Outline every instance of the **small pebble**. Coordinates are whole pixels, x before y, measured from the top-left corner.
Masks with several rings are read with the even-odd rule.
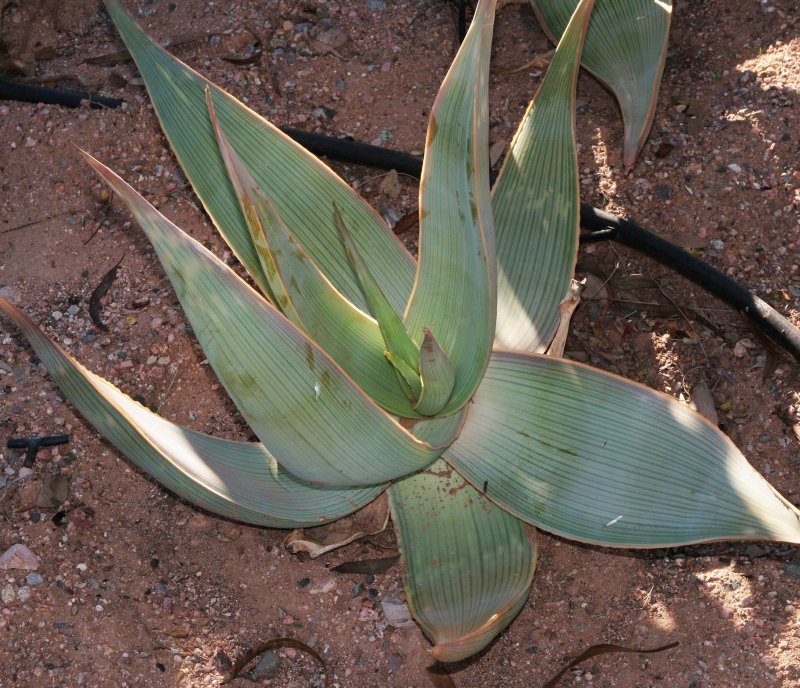
[[[23,586],[18,589],[17,594],[18,599],[23,602],[27,601],[32,596],[32,592],[30,586]]]
[[[409,627],[414,625],[408,606],[405,604],[393,599],[384,599],[381,604],[382,610],[387,623],[391,626],[398,628]]]
[[[253,680],[270,679],[277,675],[280,665],[280,659],[276,653],[268,651],[262,655],[258,664],[252,672]]]
[[[26,581],[29,586],[36,586],[41,584],[44,580],[42,575],[37,572],[33,571],[28,573],[26,577]]]
[[[14,585],[9,584],[2,588],[2,592],[0,594],[1,599],[4,604],[8,604],[14,601],[16,597],[16,590]]]

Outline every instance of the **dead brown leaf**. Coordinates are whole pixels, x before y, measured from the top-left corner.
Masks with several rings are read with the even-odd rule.
[[[611,653],[628,653],[649,654],[661,652],[678,646],[679,642],[674,642],[663,646],[651,649],[642,649],[610,644],[598,644],[590,647],[567,665],[557,674],[542,687],[544,688],[554,688],[569,670],[586,660],[601,655]]]
[[[237,677],[242,671],[251,661],[267,651],[283,647],[288,647],[297,649],[313,657],[321,666],[326,675],[325,685],[330,685],[332,679],[328,674],[326,662],[318,652],[304,642],[291,638],[275,638],[257,645],[245,651],[241,657],[236,661],[231,669],[229,674],[221,683],[228,683]]]
[[[304,552],[308,554],[310,558],[316,558],[326,553],[342,547],[362,538],[380,533],[387,527],[389,516],[388,502],[384,494],[348,518],[340,520],[326,526],[314,529],[313,537],[301,529],[295,529],[284,539],[284,546],[293,554]]]

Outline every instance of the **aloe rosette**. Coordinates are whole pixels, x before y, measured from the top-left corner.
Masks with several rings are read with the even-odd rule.
[[[420,252],[416,262],[376,213],[335,174],[267,121],[154,44],[115,0],[108,0],[107,7],[142,74],[166,136],[204,208],[252,279],[256,289],[161,214],[120,177],[87,154],[87,161],[124,201],[152,243],[212,368],[261,442],[247,443],[218,439],[167,422],[79,364],[11,303],[0,299],[0,308],[20,329],[67,397],[119,450],[172,491],[211,511],[250,523],[282,529],[318,525],[352,513],[386,490],[405,565],[406,590],[411,610],[443,661],[456,661],[478,652],[510,622],[526,601],[536,564],[536,546],[524,523],[585,542],[622,547],[664,547],[714,540],[766,539],[800,543],[800,513],[763,480],[726,436],[693,411],[660,393],[606,372],[543,354],[559,325],[561,303],[569,291],[577,251],[579,202],[573,114],[577,71],[594,0],[581,0],[570,19],[541,88],[524,116],[493,192],[489,188],[487,77],[495,1],[482,0],[431,111],[420,191]]]

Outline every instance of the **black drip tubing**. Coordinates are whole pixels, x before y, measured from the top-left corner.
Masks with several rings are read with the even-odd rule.
[[[85,92],[74,92],[5,80],[0,80],[0,100],[10,100],[26,102],[52,104],[75,108],[80,107],[82,101],[88,101],[92,108],[107,107],[111,108],[120,106],[123,101],[119,99],[102,97]]]

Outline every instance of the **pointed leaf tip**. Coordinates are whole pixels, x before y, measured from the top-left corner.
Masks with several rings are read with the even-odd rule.
[[[436,339],[428,328],[423,328],[423,340],[419,353],[419,367],[422,386],[418,402],[414,407],[420,413],[425,416],[433,416],[443,409],[452,393],[455,381],[455,373],[452,365]]]

